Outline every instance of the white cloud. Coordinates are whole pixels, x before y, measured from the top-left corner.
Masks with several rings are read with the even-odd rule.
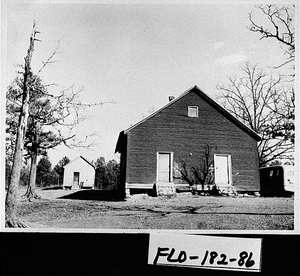
[[[216,60],[216,62],[223,65],[228,65],[243,62],[248,60],[248,56],[242,53],[235,53],[230,55],[224,56]]]
[[[213,44],[213,48],[216,50],[223,48],[225,45],[225,43],[221,41],[222,42],[217,42]]]

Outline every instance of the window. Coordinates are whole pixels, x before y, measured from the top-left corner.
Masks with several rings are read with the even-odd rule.
[[[198,106],[188,106],[188,117],[198,117]]]

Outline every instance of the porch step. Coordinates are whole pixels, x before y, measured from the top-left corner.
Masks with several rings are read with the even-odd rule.
[[[171,196],[176,194],[176,191],[174,183],[170,182],[159,182],[155,184],[155,187],[157,196]]]
[[[234,186],[230,186],[230,185],[228,186],[218,186],[216,187],[220,195],[234,196],[238,195],[236,188]]]

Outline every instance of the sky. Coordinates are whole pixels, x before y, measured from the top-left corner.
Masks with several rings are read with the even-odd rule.
[[[254,6],[264,2],[250,1],[164,1],[140,1],[138,5],[125,0],[107,2],[101,1],[86,2],[58,1],[53,2],[41,1],[8,1],[2,7],[2,31],[1,47],[6,57],[1,59],[4,66],[5,79],[2,83],[2,89],[8,86],[16,75],[17,64],[22,64],[27,51],[34,18],[37,19],[38,38],[43,42],[36,42],[32,63],[32,69],[35,73],[42,67],[42,63],[51,55],[60,41],[59,53],[55,57],[56,62],[44,68],[40,75],[45,83],[56,83],[63,89],[74,85],[74,90],[82,90],[80,97],[83,103],[112,102],[87,109],[85,115],[86,119],[77,126],[75,134],[78,140],[93,134],[89,141],[95,145],[89,149],[82,148],[71,149],[61,146],[47,153],[53,166],[66,155],[72,160],[81,155],[90,161],[94,161],[102,155],[107,160],[120,158],[114,152],[119,132],[126,129],[154,111],[167,104],[169,96],[177,96],[193,86],[197,85],[208,95],[213,98],[220,92],[215,88],[217,84],[226,83],[228,76],[238,75],[240,66],[248,62],[265,66],[276,66],[285,59],[278,43],[267,39],[259,40],[260,36],[248,30],[249,23],[248,15],[252,10],[256,20],[264,24],[264,19]]]

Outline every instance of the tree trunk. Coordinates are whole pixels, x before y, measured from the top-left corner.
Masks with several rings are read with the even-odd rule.
[[[16,141],[11,176],[6,196],[5,207],[6,216],[5,219],[5,227],[26,227],[26,225],[17,219],[17,196],[19,185],[21,168],[22,166],[22,161],[24,144],[23,144],[26,131],[28,115],[29,113],[29,98],[28,81],[31,76],[31,64],[32,54],[34,49],[34,45],[36,30],[36,23],[34,20],[33,25],[33,30],[30,39],[30,43],[25,60],[24,77],[24,83],[22,99],[22,104],[19,119],[16,137]]]
[[[24,121],[27,121],[27,118],[25,116],[28,116],[28,112],[24,112],[24,115],[22,122],[19,123],[19,127],[17,132],[16,147],[15,145],[14,159],[12,169],[11,176],[6,196],[5,209],[6,218],[5,227],[19,227],[23,228],[26,227],[22,222],[17,219],[17,196],[19,184],[21,168],[22,167],[23,145],[23,140],[25,129]]]
[[[6,227],[25,227],[25,225],[17,219],[16,215],[17,211],[17,196],[20,178],[20,174],[22,165],[23,150],[24,146],[23,145],[23,141],[25,136],[28,116],[29,100],[29,94],[27,90],[25,84],[23,94],[21,111],[17,131],[15,149],[12,169],[10,181],[7,192],[5,205],[6,219],[6,224],[5,222]]]
[[[36,175],[37,165],[37,148],[35,148],[32,153],[31,159],[30,176],[29,182],[28,184],[26,193],[22,196],[22,200],[25,201],[31,201],[34,199],[41,199],[41,196],[37,195],[35,192]]]

